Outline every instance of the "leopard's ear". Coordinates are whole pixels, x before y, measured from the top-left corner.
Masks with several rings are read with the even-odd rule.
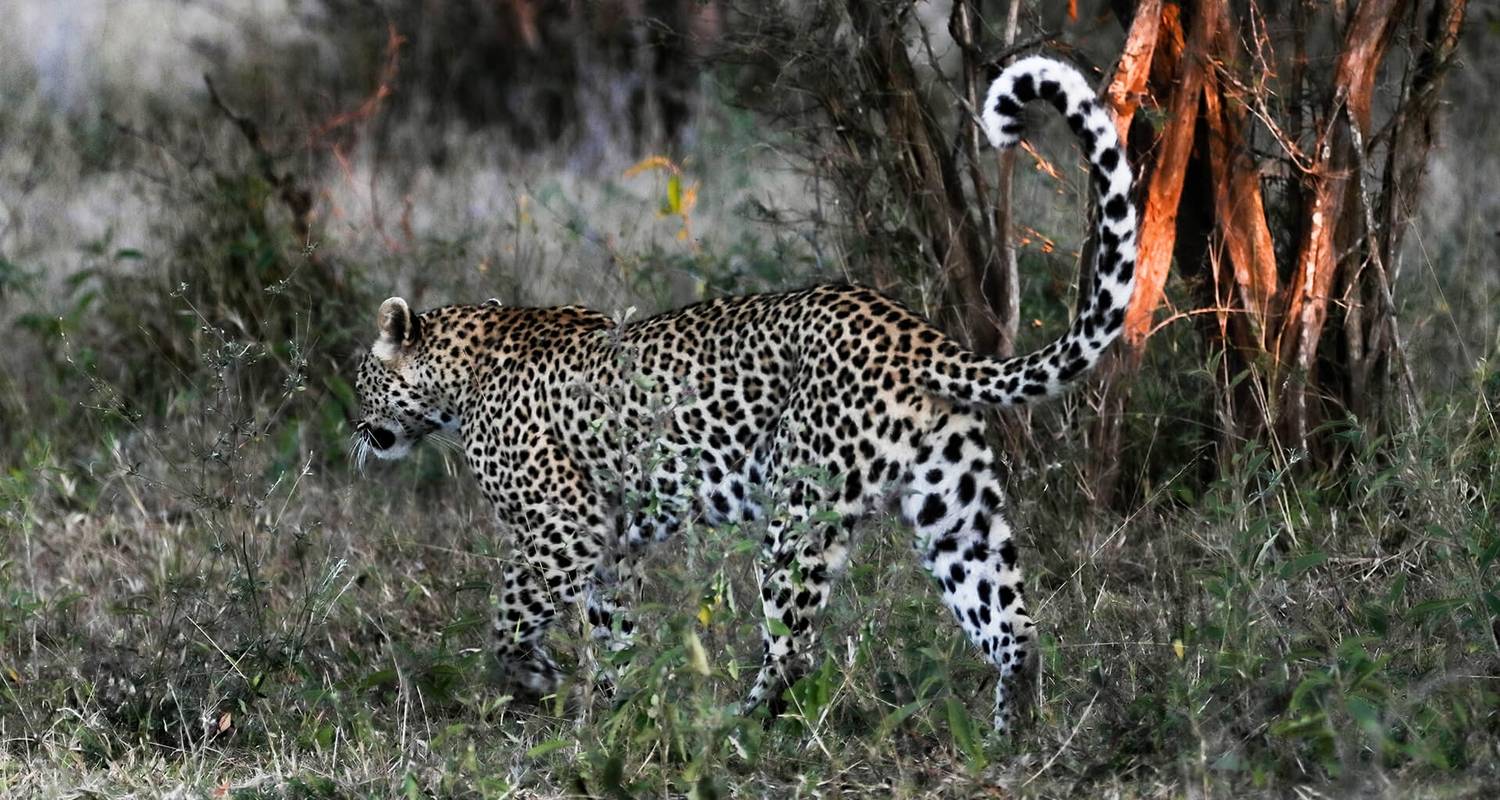
[[[406,301],[399,297],[392,297],[383,302],[378,313],[378,323],[380,335],[372,351],[376,356],[387,362],[392,361],[405,349],[415,344],[420,335],[420,318],[412,313]]]

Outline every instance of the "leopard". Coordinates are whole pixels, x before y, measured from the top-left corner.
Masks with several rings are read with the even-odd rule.
[[[359,458],[400,459],[429,436],[454,440],[518,557],[502,569],[494,593],[494,657],[523,688],[542,694],[556,692],[564,676],[544,639],[561,612],[576,608],[594,636],[613,649],[629,648],[636,627],[623,596],[640,588],[642,548],[709,526],[738,525],[760,541],[756,568],[762,617],[760,666],[742,709],[785,709],[784,691],[814,666],[815,618],[828,602],[835,578],[847,570],[855,524],[873,514],[893,511],[911,529],[913,549],[960,629],[997,674],[992,711],[994,728],[1006,731],[1014,702],[1038,664],[1038,631],[1030,614],[997,453],[989,443],[987,413],[1055,398],[1093,367],[1121,332],[1135,282],[1137,224],[1132,174],[1109,111],[1077,69],[1045,56],[1014,61],[991,83],[976,121],[995,148],[1013,148],[1023,137],[1022,107],[1043,100],[1063,114],[1087,158],[1094,204],[1092,264],[1081,259],[1080,297],[1067,331],[1038,350],[1010,357],[973,352],[898,300],[866,286],[842,284],[714,299],[633,320],[578,306],[520,307],[493,300],[416,312],[399,296],[383,301],[377,313],[378,336],[360,361],[355,382],[361,409],[352,435]]]

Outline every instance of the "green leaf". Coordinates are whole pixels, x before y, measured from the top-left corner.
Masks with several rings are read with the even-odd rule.
[[[539,758],[553,752],[568,746],[569,742],[567,740],[559,738],[554,738],[541,743],[529,749],[526,753],[527,758]]]
[[[1381,711],[1368,699],[1357,696],[1349,696],[1346,702],[1346,707],[1350,715],[1368,735],[1377,738],[1383,738],[1384,726],[1381,720]]]
[[[627,798],[631,796],[629,792],[624,785],[624,763],[622,758],[618,753],[609,755],[603,765],[599,775],[600,787],[613,796]]]
[[[950,729],[953,735],[955,742],[961,750],[966,752],[973,746],[973,739],[970,721],[966,711],[958,699],[950,696],[946,698],[945,709]]]
[[[372,673],[366,676],[361,682],[361,688],[366,689],[389,686],[397,683],[398,675],[394,669],[384,669]]]
[[[722,795],[710,774],[705,773],[699,776],[688,796],[690,800],[717,800]]]
[[[1493,592],[1484,592],[1482,596],[1485,604],[1492,614],[1500,615],[1500,597]]]
[[[891,733],[913,714],[928,702],[924,700],[915,700],[903,706],[885,717],[880,724],[877,735],[877,740],[882,739]]]
[[[1495,541],[1491,542],[1481,553],[1478,559],[1478,566],[1483,569],[1489,566],[1500,554],[1500,537],[1496,537]]]
[[[1269,729],[1270,733],[1277,736],[1292,738],[1320,737],[1328,735],[1326,716],[1321,712],[1315,712],[1291,719],[1283,720],[1272,724]]]
[[[1244,759],[1240,756],[1232,752],[1226,752],[1210,765],[1210,769],[1218,771],[1241,772],[1246,771],[1248,767]]]
[[[1406,576],[1398,573],[1392,581],[1391,586],[1386,595],[1386,604],[1393,606],[1403,596],[1406,585]]]
[[[949,725],[956,744],[967,756],[969,767],[976,773],[983,770],[987,762],[980,739],[964,705],[955,697],[949,696],[946,700],[946,709]]]
[[[1459,598],[1450,598],[1426,601],[1414,606],[1410,613],[1413,618],[1422,619],[1451,611],[1465,605],[1466,600]]]
[[[1327,561],[1327,554],[1320,552],[1313,552],[1296,557],[1283,564],[1279,571],[1282,578],[1291,578]]]
[[[792,632],[788,626],[780,620],[772,617],[766,617],[766,628],[773,636],[784,637],[791,636]]]
[[[837,511],[832,509],[820,509],[812,514],[812,521],[825,524],[837,524],[841,522],[844,516]]]

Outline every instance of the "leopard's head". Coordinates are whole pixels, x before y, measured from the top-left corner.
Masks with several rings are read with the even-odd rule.
[[[370,452],[382,459],[396,459],[405,456],[413,446],[432,433],[457,431],[459,415],[439,383],[440,365],[431,363],[435,352],[423,345],[432,334],[422,316],[413,313],[403,298],[393,297],[383,302],[378,313],[379,337],[363,357],[357,372],[356,385],[360,406],[360,415],[355,425],[354,458],[361,466]]]

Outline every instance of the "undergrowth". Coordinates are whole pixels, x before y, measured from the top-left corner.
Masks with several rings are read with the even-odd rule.
[[[1207,483],[1189,469],[1151,480],[1128,508],[1104,512],[1080,502],[1067,444],[1051,464],[1017,467],[1010,485],[1042,633],[1041,700],[1015,737],[996,740],[981,722],[989,672],[946,620],[897,523],[885,518],[866,525],[823,625],[821,666],[792,690],[790,713],[775,721],[736,712],[758,653],[752,531],[695,527],[650,557],[638,642],[625,654],[594,653],[578,632],[557,634],[585,677],[596,660],[624,670],[619,695],[608,701],[582,679],[538,703],[512,695],[486,653],[492,577],[508,552],[454,454],[434,447],[402,466],[354,474],[338,449],[349,432],[343,408],[335,374],[309,375],[322,334],[307,287],[265,293],[263,318],[286,321],[252,328],[226,324],[235,302],[203,303],[186,288],[140,301],[123,288],[96,298],[172,319],[185,356],[123,386],[100,368],[87,324],[19,325],[59,355],[51,381],[76,393],[34,423],[0,484],[5,558],[0,563],[1,782],[17,797],[57,790],[79,769],[99,791],[153,791],[174,785],[244,797],[788,795],[845,793],[967,797],[993,784],[1025,796],[1280,793],[1304,784],[1335,792],[1420,793],[1425,785],[1476,793],[1496,780],[1500,663],[1494,408],[1484,393],[1435,405],[1396,437],[1370,438],[1351,420],[1336,429],[1352,454],[1339,475],[1308,469],[1295,452],[1246,445]],[[1149,452],[1191,451],[1193,433],[1155,425],[1139,432]],[[283,244],[288,264],[306,255]]]

